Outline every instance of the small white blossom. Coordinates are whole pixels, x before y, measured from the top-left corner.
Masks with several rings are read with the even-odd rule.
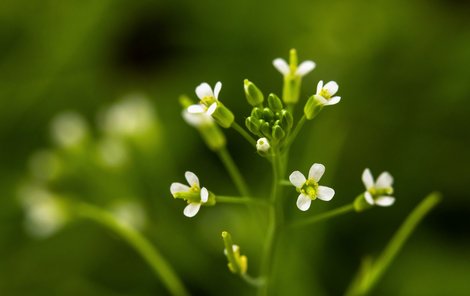
[[[189,171],[185,173],[185,177],[189,185],[190,186],[177,182],[172,183],[170,187],[170,192],[175,198],[181,196],[182,198],[187,200],[188,204],[184,210],[184,215],[188,217],[192,217],[197,214],[202,204],[206,203],[209,199],[209,191],[204,187],[201,188],[198,177],[193,173]],[[197,201],[193,198],[189,199],[190,195],[198,195],[199,197]]]
[[[263,152],[267,152],[270,148],[270,146],[269,142],[267,138],[263,137],[263,138],[258,139],[256,145],[257,151]]]
[[[324,186],[320,186],[318,183],[325,171],[325,166],[321,164],[314,163],[309,170],[308,179],[299,171],[294,171],[289,177],[290,182],[295,186],[300,194],[297,200],[297,206],[300,210],[304,211],[308,210],[311,204],[311,201],[317,198],[324,201],[329,201],[334,197],[335,192],[332,188]]]
[[[182,113],[183,119],[190,125],[197,128],[201,126],[213,124],[214,122],[213,118],[208,114],[206,112],[198,113],[192,113],[187,110],[189,109],[184,109]]]
[[[88,131],[88,126],[85,119],[79,114],[75,112],[69,111],[70,112],[65,112],[58,115],[52,120],[51,125],[51,134],[53,141],[61,147],[68,148],[77,146],[83,142],[87,135]]]
[[[316,65],[313,61],[309,60],[307,60],[303,62],[293,71],[289,65],[284,59],[280,58],[276,58],[273,62],[274,67],[282,74],[285,76],[289,75],[293,75],[302,77],[306,75],[314,69]]]
[[[197,86],[195,91],[200,101],[198,104],[195,104],[188,107],[187,110],[190,113],[205,113],[210,116],[214,113],[217,107],[218,96],[222,87],[222,83],[220,81],[216,83],[213,91],[208,83],[204,82]]]
[[[393,186],[392,188],[393,181],[393,177],[387,172],[381,173],[375,182],[371,173],[367,167],[362,174],[362,180],[366,188],[364,195],[366,201],[371,205],[376,205],[385,207],[390,206],[395,202],[395,197],[390,196],[393,192]]]
[[[317,84],[317,88],[315,98],[323,105],[333,105],[339,103],[341,99],[342,98],[338,96],[334,96],[338,90],[339,88],[338,84],[334,81],[330,81],[324,85],[322,80]]]

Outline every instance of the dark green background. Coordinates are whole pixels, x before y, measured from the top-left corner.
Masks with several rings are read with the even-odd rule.
[[[395,177],[396,205],[386,209],[378,208],[360,215],[351,214],[326,223],[289,234],[278,259],[277,292],[281,295],[336,295],[343,292],[356,271],[363,255],[379,253],[402,220],[428,192],[439,189],[444,195],[443,203],[422,223],[375,290],[375,295],[470,295],[469,181],[470,41],[470,4],[464,0],[440,1],[247,1],[114,1],[106,0],[64,1],[26,1],[2,0],[0,8],[0,295],[164,295],[166,291],[134,251],[107,231],[89,222],[76,222],[54,236],[40,241],[32,238],[23,231],[24,214],[15,197],[17,184],[28,175],[27,160],[34,151],[51,146],[48,129],[50,118],[63,110],[77,110],[95,127],[98,110],[131,92],[144,93],[154,102],[161,130],[159,148],[153,155],[137,153],[136,158],[147,165],[126,172],[124,183],[145,205],[149,221],[145,233],[174,265],[194,295],[250,295],[253,291],[226,269],[220,232],[228,229],[249,259],[249,270],[256,274],[262,236],[252,228],[244,208],[221,205],[214,208],[203,208],[194,220],[182,216],[183,202],[172,199],[168,189],[171,181],[183,181],[184,170],[196,171],[205,186],[218,193],[237,194],[217,158],[208,151],[193,129],[183,123],[177,98],[182,92],[194,97],[194,87],[203,81],[223,83],[220,99],[235,112],[239,124],[250,111],[244,100],[242,82],[247,77],[266,92],[281,93],[281,77],[270,63],[278,56],[287,57],[289,48],[296,47],[302,60],[313,59],[318,66],[303,82],[303,97],[313,93],[318,80],[336,80],[340,86],[341,104],[325,109],[315,121],[307,125],[296,142],[289,170],[297,169],[306,172],[313,162],[324,163],[327,168],[323,183],[336,189],[336,197],[328,205],[316,201],[308,213],[300,213],[295,207],[295,192],[286,197],[286,214],[292,220],[348,203],[364,189],[359,177],[365,167],[370,167],[375,175],[386,169]],[[269,191],[270,168],[234,131],[228,131],[229,149],[259,196]],[[103,187],[116,185],[103,176]]]

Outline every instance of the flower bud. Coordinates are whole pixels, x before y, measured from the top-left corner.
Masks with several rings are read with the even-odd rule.
[[[255,119],[254,118],[250,116],[251,117],[247,117],[245,121],[245,124],[249,131],[254,134],[257,135],[259,134],[260,124],[259,120]]]
[[[318,100],[317,95],[312,95],[308,100],[304,108],[304,113],[307,119],[310,120],[317,116],[321,110],[322,110],[324,105]]]
[[[262,104],[264,100],[264,96],[262,92],[257,88],[255,84],[250,81],[246,79],[244,81],[244,89],[246,97],[248,103],[254,107]]]
[[[282,110],[280,114],[281,119],[281,123],[282,127],[288,131],[292,128],[293,124],[293,118],[292,113],[286,110]]]
[[[269,123],[268,122],[264,122],[261,126],[260,129],[264,136],[269,137],[267,138],[271,138],[272,129]]]
[[[227,257],[228,261],[228,267],[231,272],[235,274],[242,275],[246,274],[247,270],[247,257],[243,255],[240,255],[240,249],[238,245],[233,244],[231,236],[227,231],[223,231],[222,236],[224,243],[225,248],[224,252]]]
[[[268,139],[263,137],[257,140],[256,147],[258,152],[266,152],[270,149],[270,145]]]
[[[283,109],[283,106],[281,101],[278,96],[274,95],[276,94],[271,93],[268,97],[268,104],[269,108],[275,112],[280,111]]]
[[[277,141],[279,141],[284,138],[286,134],[284,130],[278,125],[276,125],[272,130],[272,138]]]

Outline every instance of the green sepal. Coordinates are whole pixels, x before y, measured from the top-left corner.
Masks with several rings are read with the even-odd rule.
[[[281,111],[283,109],[283,105],[282,102],[279,97],[272,93],[268,95],[268,104],[269,108],[275,112]]]
[[[193,100],[189,98],[189,97],[185,95],[181,95],[179,98],[180,105],[185,109],[194,104]]]
[[[312,95],[307,101],[304,107],[304,114],[306,117],[306,119],[310,120],[317,116],[320,113],[324,106],[318,98],[315,97],[318,95]]]
[[[259,128],[260,130],[260,124],[258,119],[255,119],[251,116],[246,118],[245,123],[246,126],[250,132],[256,135],[259,135],[260,133]]]
[[[364,193],[363,193],[356,197],[356,198],[354,201],[354,208],[356,212],[361,212],[374,207],[371,205],[365,200]]]
[[[217,102],[217,107],[212,116],[218,124],[224,128],[229,128],[232,124],[234,120],[234,116],[232,112],[220,102]]]
[[[265,122],[261,125],[260,129],[264,136],[270,139],[272,138],[271,133],[272,135],[272,129],[269,123],[262,121]]]
[[[256,85],[250,81],[246,79],[244,81],[244,89],[246,98],[249,104],[253,106],[257,106],[262,104],[264,100],[264,96],[260,89],[256,87]]]
[[[282,110],[280,113],[281,123],[282,126],[285,130],[290,131],[293,126],[293,118],[292,113],[286,110]]]
[[[209,148],[214,151],[217,151],[226,146],[226,137],[218,126],[212,123],[213,124],[204,125],[199,127],[198,129],[204,141]]]
[[[263,118],[263,109],[261,108],[255,107],[252,109],[251,116],[257,119],[259,119]]]
[[[274,119],[274,115],[273,111],[269,108],[264,108],[263,111],[263,119],[266,121],[270,121]]]

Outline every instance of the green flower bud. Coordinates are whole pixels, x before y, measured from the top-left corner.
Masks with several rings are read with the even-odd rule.
[[[244,81],[244,89],[246,97],[247,100],[249,104],[253,106],[257,106],[262,104],[264,100],[264,96],[262,92],[257,88],[255,84],[246,79]]]
[[[288,111],[286,110],[282,110],[281,113],[280,117],[281,119],[281,125],[284,129],[288,131],[292,128],[293,124],[293,118],[292,114]]]
[[[282,101],[279,98],[279,97],[272,93],[268,96],[268,105],[270,109],[276,112],[277,111],[281,111],[283,107]]]
[[[264,136],[268,138],[269,139],[271,138],[272,130],[272,129],[269,123],[268,122],[264,122],[261,126],[260,129]]]
[[[234,116],[232,112],[220,102],[217,102],[217,107],[212,115],[212,116],[219,125],[225,128],[229,128],[232,124],[234,120]]]
[[[181,95],[179,98],[180,105],[185,109],[194,104],[194,103],[189,97],[185,95]]]
[[[257,135],[259,134],[260,124],[259,120],[253,118],[253,117],[249,117],[245,119],[245,124],[249,131],[254,134]]]
[[[263,111],[263,118],[267,121],[272,121],[270,120],[274,119],[274,114],[272,110],[268,108],[264,108]]]
[[[284,138],[286,134],[284,130],[278,125],[276,125],[272,130],[272,138],[277,141],[279,141]]]
[[[222,235],[225,249],[224,252],[227,257],[228,261],[228,268],[232,273],[242,275],[246,274],[247,270],[247,257],[240,254],[240,249],[238,245],[233,244],[231,236],[228,232],[224,231],[223,230]]]
[[[263,118],[263,112],[261,108],[256,107],[252,109],[251,116],[255,118],[259,119]]]
[[[324,105],[315,97],[318,95],[312,95],[308,100],[304,108],[304,113],[307,119],[310,120],[317,116],[321,110],[322,110]]]

